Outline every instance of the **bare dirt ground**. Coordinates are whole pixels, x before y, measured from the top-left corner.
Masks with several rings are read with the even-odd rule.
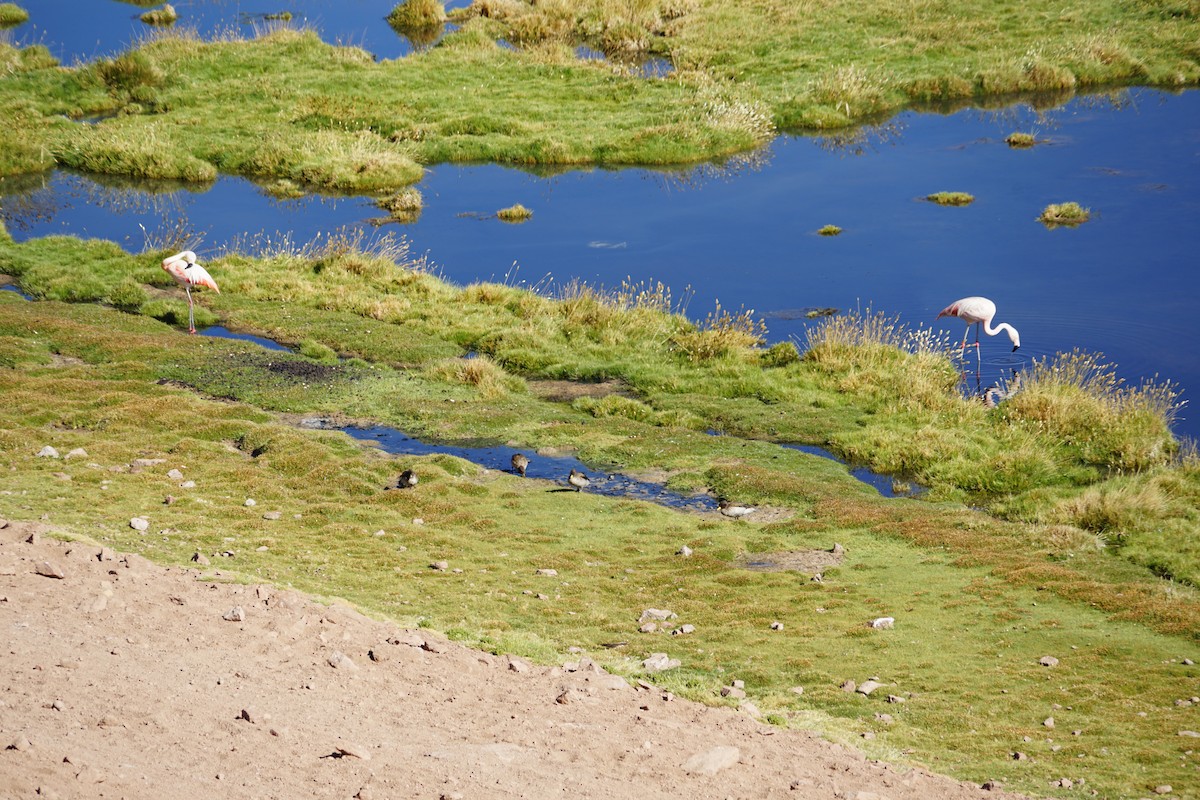
[[[775,729],[737,711],[673,699],[651,686],[635,687],[582,661],[574,670],[542,667],[464,648],[428,631],[413,631],[373,620],[343,605],[325,606],[290,591],[200,580],[196,571],[162,568],[136,556],[50,538],[41,523],[0,522],[0,798],[535,798],[846,798],[850,800],[1014,798],[916,769],[892,767],[802,732]]]

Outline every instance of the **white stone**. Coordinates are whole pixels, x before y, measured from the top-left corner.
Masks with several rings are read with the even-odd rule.
[[[682,765],[682,769],[686,772],[711,776],[738,763],[741,755],[738,748],[730,746],[717,746],[707,751],[694,754]]]
[[[54,447],[47,445],[40,450],[36,455],[36,457],[43,457],[54,458],[56,459],[60,457],[58,452]]]
[[[173,468],[167,472],[167,477],[173,480],[181,480],[184,478],[183,474],[179,469]]]
[[[868,623],[871,628],[876,629],[890,629],[894,627],[895,619],[892,617],[881,617],[873,620]]]
[[[145,532],[149,527],[149,522],[144,518],[136,517],[129,520],[129,525],[131,528],[140,532]]]

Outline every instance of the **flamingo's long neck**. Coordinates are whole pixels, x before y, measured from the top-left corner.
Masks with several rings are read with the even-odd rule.
[[[990,320],[984,320],[984,331],[990,336],[994,336],[998,334],[1002,331],[1006,332],[1011,341],[1015,344],[1019,341],[1019,335],[1015,329],[1007,323],[1001,323],[992,329]]]

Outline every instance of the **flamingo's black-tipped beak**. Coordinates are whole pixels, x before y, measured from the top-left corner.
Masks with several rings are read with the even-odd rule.
[[[1020,345],[1014,345],[1012,352],[1015,352],[1019,349]]]

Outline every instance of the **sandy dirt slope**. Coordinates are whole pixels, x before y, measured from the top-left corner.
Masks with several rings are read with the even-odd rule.
[[[40,523],[9,522],[0,532],[0,798],[515,798],[827,798],[911,800],[1014,797],[923,772],[878,763],[804,733],[774,729],[736,711],[665,698],[661,689],[635,687],[584,662],[577,670],[540,667],[458,646],[435,634],[374,621],[345,606],[324,606],[292,592],[199,580],[197,571],[160,568],[139,557],[52,539]]]

